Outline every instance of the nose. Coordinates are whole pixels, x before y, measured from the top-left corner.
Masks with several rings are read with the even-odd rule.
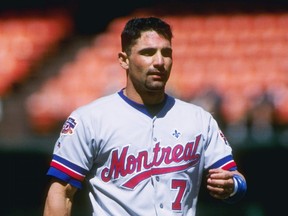
[[[160,67],[158,66],[163,66],[164,64],[164,58],[161,52],[157,52],[155,55],[154,60],[154,65]]]

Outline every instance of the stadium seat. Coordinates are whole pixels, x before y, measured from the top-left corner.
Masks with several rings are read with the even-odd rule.
[[[243,119],[256,99],[262,96],[275,83],[281,82],[284,86],[288,85],[287,75],[288,41],[288,31],[284,26],[288,27],[288,19],[286,14],[266,14],[254,15],[250,14],[218,15],[203,16],[186,14],[182,16],[165,16],[166,20],[170,22],[174,32],[173,46],[174,62],[171,78],[167,86],[168,92],[185,100],[191,101],[206,89],[212,89],[224,99],[221,107],[223,118],[229,123]],[[58,108],[62,113],[57,112],[57,117],[51,115],[51,119],[64,119],[72,109],[88,101],[117,90],[124,86],[125,78],[116,58],[116,54],[120,49],[120,39],[115,40],[119,35],[128,17],[120,17],[109,24],[107,30],[95,36],[92,45],[79,50],[74,61],[70,63],[74,67],[68,73],[66,66],[60,70],[59,83],[50,87],[63,89],[60,91],[56,91],[52,94],[59,94],[59,98],[65,98],[65,103],[61,104],[57,103]],[[273,91],[272,92],[277,99],[277,112],[282,119],[287,119],[284,111],[286,107],[286,98]],[[42,98],[51,93],[49,89],[42,89],[38,94],[43,96],[34,98],[39,99],[43,104]],[[63,86],[76,86],[73,91]],[[29,115],[35,115],[32,111]]]

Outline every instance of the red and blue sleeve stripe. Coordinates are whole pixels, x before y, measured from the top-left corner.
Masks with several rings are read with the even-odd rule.
[[[77,165],[57,155],[53,155],[52,162],[51,160],[49,171],[48,169],[47,175],[53,176],[78,188],[82,188],[82,183],[88,171]]]
[[[232,171],[237,170],[237,166],[232,156],[233,155],[229,155],[219,160],[210,167],[211,169],[216,168],[220,168],[224,170],[228,170]]]

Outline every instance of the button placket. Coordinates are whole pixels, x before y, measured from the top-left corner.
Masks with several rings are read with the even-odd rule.
[[[152,134],[151,139],[152,137],[153,147],[158,141],[159,143],[159,140],[157,136],[157,132],[155,135],[155,123],[157,119],[155,116],[152,121]],[[157,192],[158,185],[160,181],[160,177],[159,176],[155,176],[153,177],[152,178],[154,183],[153,185],[155,190],[156,196],[157,197],[158,193]],[[161,212],[163,211],[164,207],[163,201],[161,200],[159,200],[160,196],[158,199],[156,198],[155,203],[156,206],[159,206],[155,209],[158,209],[159,212],[161,208]]]

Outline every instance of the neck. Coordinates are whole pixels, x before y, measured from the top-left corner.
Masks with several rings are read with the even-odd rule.
[[[164,101],[165,97],[165,93],[164,91],[154,92],[141,92],[141,94],[135,91],[132,91],[128,89],[130,88],[125,88],[123,94],[131,100],[139,104],[150,105],[160,104],[160,103]]]

